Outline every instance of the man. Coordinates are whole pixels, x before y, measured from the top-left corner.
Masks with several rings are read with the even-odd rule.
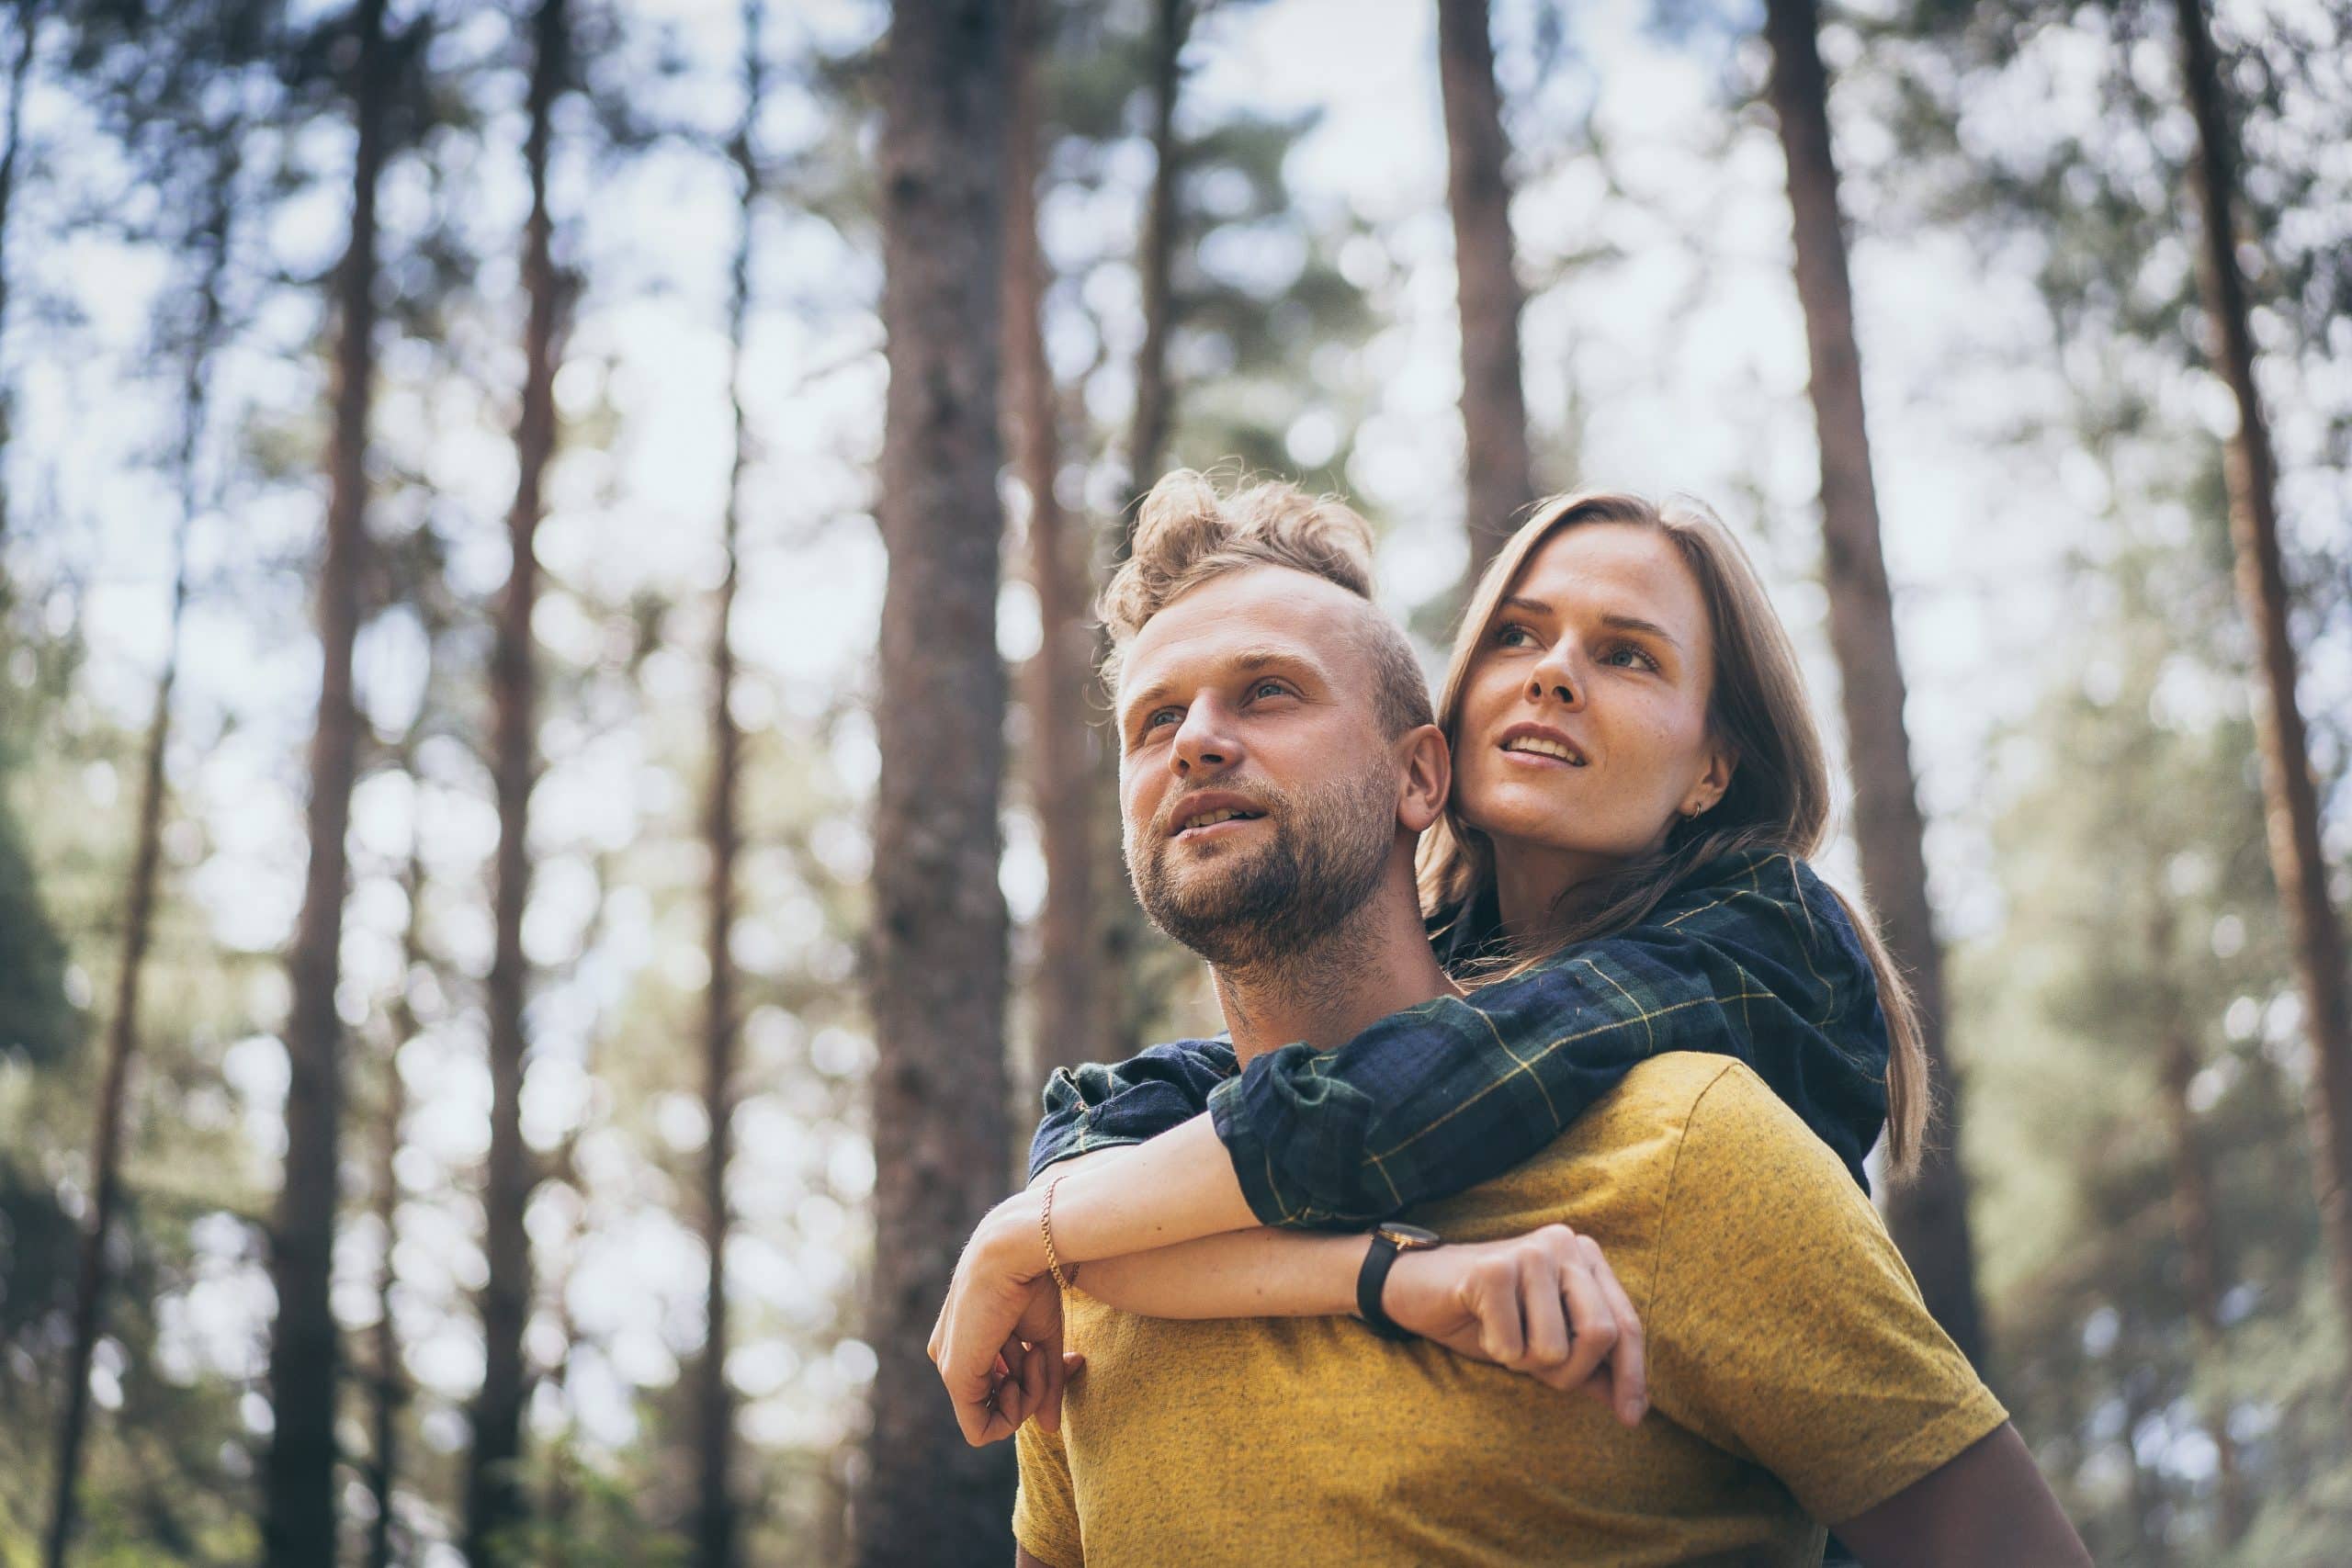
[[[1481,1243],[1563,1223],[1606,1254],[1646,1323],[1651,1409],[1626,1430],[1600,1407],[1426,1344],[1395,1347],[1342,1316],[1187,1322],[1127,1314],[1074,1291],[1068,1336],[1088,1368],[1069,1388],[1057,1430],[1021,1428],[1020,1561],[1051,1568],[1170,1562],[1816,1561],[1825,1519],[1870,1562],[2084,1562],[2081,1551],[2000,1407],[1928,1318],[1880,1222],[1838,1160],[1747,1068],[1719,1057],[1658,1056],[1520,1170],[1409,1216],[1453,1243]],[[1209,960],[1240,1060],[1294,1040],[1335,1046],[1374,1018],[1446,993],[1413,895],[1412,842],[1445,796],[1445,769],[1427,727],[1396,723],[1398,635],[1362,594],[1362,570],[1330,571],[1332,508],[1261,489],[1239,517],[1196,495],[1193,516],[1139,538],[1118,674],[1123,808],[1137,891],[1156,921]],[[1013,1200],[984,1226],[967,1259],[1042,1246],[1031,1280],[1057,1261],[1100,1257],[1103,1201],[1079,1172],[1065,1179],[1066,1206]],[[933,1341],[953,1389],[957,1380],[959,1289]],[[1010,1411],[1048,1407],[1026,1367],[1001,1387]],[[1017,1339],[1053,1347],[1051,1312],[1031,1298]],[[1100,1158],[1154,1160],[1151,1145]],[[1309,1243],[1363,1253],[1362,1237]]]

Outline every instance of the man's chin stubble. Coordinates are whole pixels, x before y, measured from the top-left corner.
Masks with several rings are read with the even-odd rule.
[[[1278,956],[1286,942],[1280,931],[1295,900],[1297,867],[1280,841],[1247,848],[1230,845],[1199,852],[1187,875],[1170,875],[1164,856],[1151,875],[1139,881],[1137,895],[1151,920],[1173,940],[1217,967],[1250,966]]]
[[[1358,916],[1378,888],[1387,849],[1383,807],[1385,781],[1375,777],[1329,787],[1288,816],[1269,822],[1269,841],[1198,847],[1187,877],[1171,876],[1168,862],[1177,847],[1169,843],[1135,885],[1138,897],[1155,925],[1224,973],[1288,971],[1317,955]]]

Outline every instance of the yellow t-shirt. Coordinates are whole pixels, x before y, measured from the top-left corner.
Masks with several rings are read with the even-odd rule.
[[[1929,1316],[1879,1216],[1837,1159],[1748,1068],[1719,1056],[1676,1053],[1646,1061],[1540,1156],[1509,1175],[1408,1216],[1453,1240],[1493,1240],[1560,1221],[1600,1241],[1646,1327],[1652,1409],[1630,1432],[1597,1404],[1422,1342],[1396,1346],[1350,1318],[1170,1321],[1128,1315],[1073,1290],[1068,1303],[1069,1341],[1089,1362],[1067,1392],[1060,1438],[1023,1426],[1014,1534],[1027,1551],[1055,1568],[1267,1563],[1818,1562],[1826,1522],[1849,1518],[1888,1498],[1998,1427],[2007,1414]]]

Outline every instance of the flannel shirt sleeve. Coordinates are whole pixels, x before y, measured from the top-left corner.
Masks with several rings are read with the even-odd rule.
[[[1577,945],[1551,963],[1461,998],[1442,998],[1383,1019],[1338,1049],[1320,1053],[1296,1043],[1264,1055],[1209,1093],[1209,1110],[1254,1214],[1267,1225],[1354,1229],[1492,1179],[1532,1157],[1648,1055],[1677,1051],[1717,1053],[1746,1062],[1828,1144],[1855,1177],[1883,1123],[1886,1043],[1872,973],[1842,910],[1807,869],[1785,856],[1757,863],[1624,932]]]
[[[1213,1087],[1238,1069],[1231,1043],[1219,1040],[1188,1040],[1152,1046],[1124,1062],[1057,1068],[1044,1089],[1044,1114],[1033,1138],[1029,1165],[1031,1181],[1053,1164],[1105,1147],[1143,1143],[1204,1112]]]

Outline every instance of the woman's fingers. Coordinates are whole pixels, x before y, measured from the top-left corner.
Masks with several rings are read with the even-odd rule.
[[[1024,1393],[1019,1371],[1026,1349],[1016,1340],[1008,1340],[992,1359],[989,1393],[982,1409],[982,1442],[997,1440],[1017,1427],[1025,1416]]]
[[[1421,1329],[1457,1352],[1487,1360],[1561,1390],[1577,1390],[1598,1400],[1628,1427],[1637,1424],[1647,1408],[1645,1348],[1639,1317],[1598,1244],[1564,1225],[1553,1224],[1504,1242],[1466,1244],[1458,1250],[1434,1254],[1453,1274],[1442,1308],[1432,1312],[1444,1322]]]
[[[1581,1248],[1571,1236],[1558,1258],[1556,1277],[1561,1299],[1566,1303],[1574,1336],[1573,1349],[1559,1370],[1556,1386],[1566,1389],[1582,1385],[1610,1357],[1619,1338],[1615,1309],[1600,1287]]]
[[[1520,1269],[1519,1295],[1525,1330],[1525,1344],[1522,1358],[1514,1367],[1550,1382],[1573,1355],[1570,1325],[1563,1310],[1563,1294],[1556,1265],[1549,1257],[1529,1256]]]
[[[1059,1348],[1039,1344],[1025,1346],[1016,1368],[1016,1381],[1020,1393],[1020,1405],[1017,1416],[1009,1413],[1012,1427],[1016,1430],[1023,1420],[1041,1413],[1046,1407],[1050,1384],[1058,1382],[1060,1356]]]
[[[1498,1256],[1479,1260],[1464,1281],[1468,1303],[1478,1323],[1478,1341],[1481,1352],[1488,1359],[1505,1367],[1517,1367],[1525,1348],[1518,1267],[1509,1258]]]
[[[1578,1237],[1595,1280],[1611,1306],[1617,1325],[1616,1347],[1610,1362],[1614,1410],[1620,1420],[1629,1427],[1637,1424],[1647,1409],[1647,1395],[1645,1332],[1631,1300],[1597,1244],[1589,1237]]]

